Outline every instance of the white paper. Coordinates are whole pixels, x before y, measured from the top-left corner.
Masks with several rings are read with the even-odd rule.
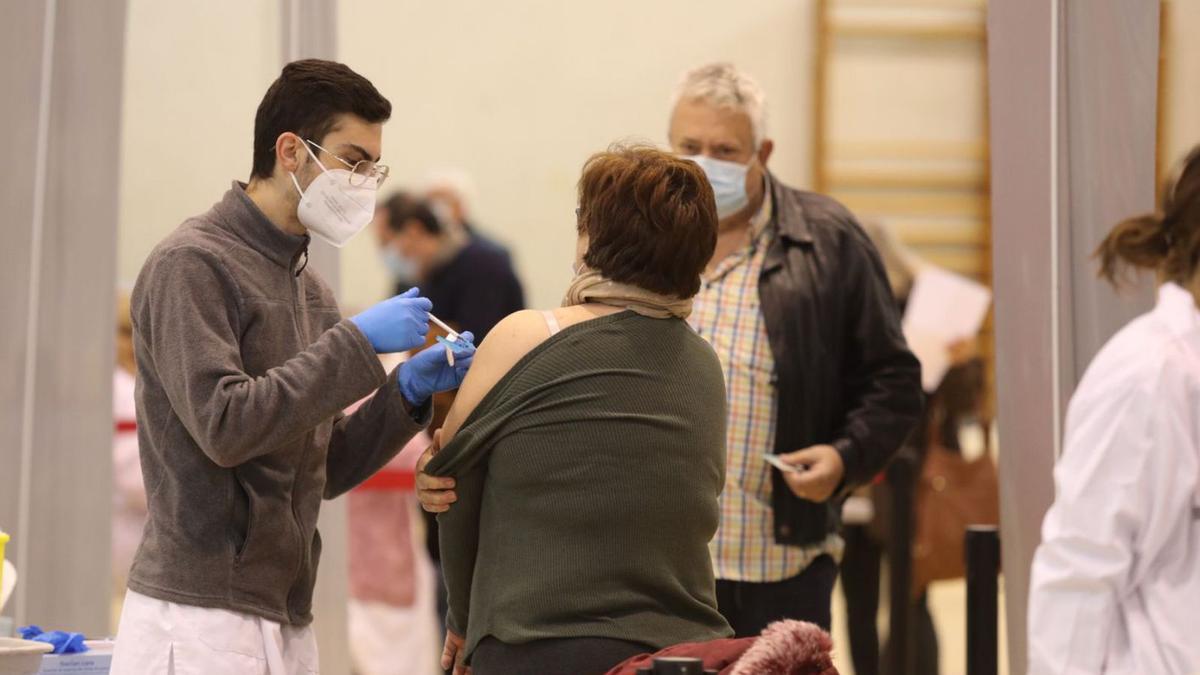
[[[925,390],[931,392],[937,389],[950,366],[949,349],[954,343],[975,337],[981,328],[991,302],[991,292],[987,287],[974,281],[936,267],[925,267],[917,273],[908,301],[903,322],[903,330],[910,348],[920,361],[922,368],[922,383]]]
[[[929,332],[905,326],[904,333],[910,349],[920,362],[922,375],[922,385],[924,390],[929,393],[935,391],[944,377],[950,366],[950,361],[948,347],[953,342],[947,342],[944,336]]]

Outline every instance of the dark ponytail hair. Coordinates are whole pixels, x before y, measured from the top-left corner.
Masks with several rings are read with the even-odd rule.
[[[1161,267],[1168,256],[1170,248],[1161,216],[1158,212],[1129,218],[1121,222],[1112,229],[1100,245],[1095,254],[1100,260],[1100,276],[1118,287],[1122,280],[1124,268],[1145,269],[1157,270]]]
[[[1162,281],[1169,281],[1181,284],[1188,284],[1194,275],[1200,258],[1200,146],[1196,146],[1164,187],[1158,211],[1125,219],[1114,227],[1096,250],[1095,255],[1100,261],[1100,276],[1116,286],[1121,286],[1126,270],[1150,269],[1158,272]]]

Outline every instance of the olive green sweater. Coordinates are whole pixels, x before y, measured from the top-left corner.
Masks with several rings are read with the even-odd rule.
[[[484,398],[455,437],[425,469],[430,474],[456,477],[459,500],[440,517],[442,558],[450,604],[449,628],[465,636],[467,657],[487,635],[511,644],[549,638],[598,637],[637,641],[659,649],[677,643],[727,637],[733,633],[717,609],[708,543],[717,529],[725,460],[725,391],[721,368],[712,348],[681,320],[648,318],[626,311],[570,326],[529,352]]]

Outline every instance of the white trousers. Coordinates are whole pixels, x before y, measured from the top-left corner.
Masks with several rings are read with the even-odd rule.
[[[299,627],[288,626],[253,615],[221,609],[211,609],[168,602],[128,591],[124,603],[110,673],[114,675],[210,675],[216,673],[235,675],[311,675],[319,672],[317,645],[311,626]]]

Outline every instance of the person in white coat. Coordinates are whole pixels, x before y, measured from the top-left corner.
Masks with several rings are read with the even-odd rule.
[[[1200,309],[1200,150],[1195,149],[1165,191],[1160,212],[1128,219],[1115,227],[1098,249],[1102,276],[1118,286],[1124,269],[1154,269],[1160,282],[1155,309],[1128,324],[1110,340],[1091,363],[1069,406],[1063,451],[1055,470],[1056,498],[1043,523],[1043,539],[1033,562],[1028,625],[1029,673],[1130,673],[1166,675],[1200,672]]]

